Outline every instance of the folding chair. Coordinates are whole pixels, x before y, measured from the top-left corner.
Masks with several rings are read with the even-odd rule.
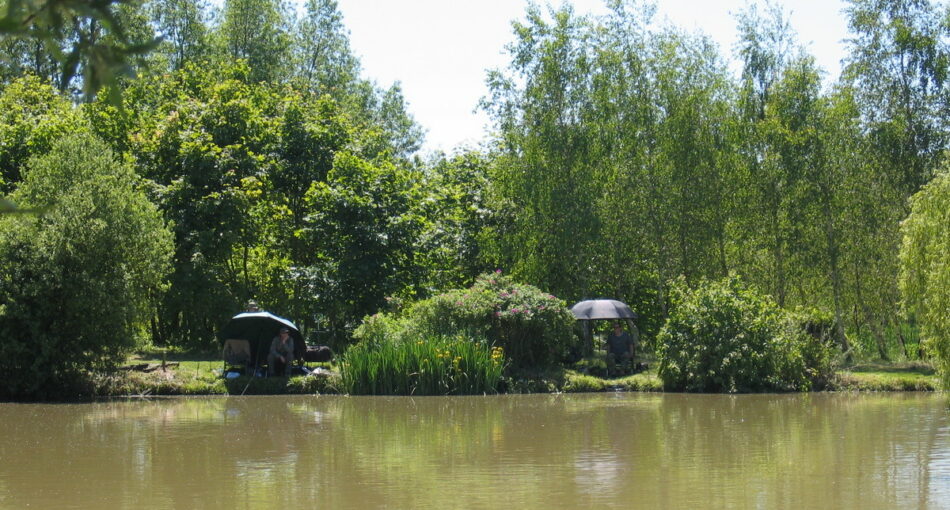
[[[229,339],[225,341],[222,353],[223,362],[224,364],[223,369],[225,373],[231,368],[242,366],[246,369],[250,363],[251,353],[250,345],[249,341],[241,339]]]

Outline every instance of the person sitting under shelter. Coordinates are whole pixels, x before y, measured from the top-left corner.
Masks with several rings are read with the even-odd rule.
[[[632,338],[629,333],[623,330],[619,322],[613,322],[613,332],[608,334],[606,341],[607,345],[607,367],[609,373],[614,373],[618,360],[622,366],[629,367],[634,353],[634,343]]]
[[[294,340],[290,336],[288,328],[282,326],[277,337],[276,335],[272,340],[267,360],[268,368],[268,375],[275,375],[275,368],[278,361],[282,364],[284,376],[289,376],[294,359]]]

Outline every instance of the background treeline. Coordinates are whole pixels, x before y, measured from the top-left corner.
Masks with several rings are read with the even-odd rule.
[[[78,261],[87,265],[33,282],[40,270],[13,256],[18,238],[34,239],[24,252],[72,251],[77,240],[37,238],[25,232],[40,230],[52,217],[42,214],[4,214],[0,239],[2,274],[0,320],[10,365],[29,373],[39,348],[29,342],[41,332],[77,345],[79,351],[105,342],[107,352],[90,349],[91,356],[109,363],[121,358],[120,347],[143,343],[190,348],[214,347],[216,330],[252,297],[268,309],[293,318],[312,341],[343,347],[363,317],[397,301],[470,282],[482,267],[473,236],[483,218],[484,156],[476,153],[422,160],[418,154],[424,133],[407,111],[398,83],[385,89],[363,78],[334,0],[313,0],[292,11],[290,4],[268,0],[233,0],[214,10],[206,2],[187,0],[107,3],[104,12],[53,0],[48,9],[61,15],[37,29],[8,31],[9,26],[30,26],[34,17],[18,2],[4,2],[0,107],[0,184],[5,209],[17,204],[16,213],[64,209],[51,188],[41,200],[28,188],[37,156],[81,159],[80,146],[96,143],[94,151],[112,165],[133,169],[137,178],[125,192],[147,198],[159,211],[161,221],[140,235],[174,240],[153,251],[130,253],[165,268],[127,303],[89,303],[102,313],[62,318],[57,304],[34,296],[42,291],[76,303],[95,298],[80,285],[114,277],[138,280],[123,257],[105,258],[86,253]],[[114,312],[119,316],[134,302],[147,301],[147,312],[128,318],[117,331],[126,341],[48,331],[54,321],[94,323]],[[35,365],[44,365],[58,348],[52,340]],[[90,76],[112,73],[113,79],[90,85]],[[59,141],[67,135],[83,141],[60,148]],[[66,165],[57,170],[67,182],[74,170]],[[98,218],[101,210],[74,212]]]
[[[668,315],[669,282],[681,274],[690,285],[736,273],[786,307],[822,308],[837,319],[837,338],[845,352],[857,347],[873,357],[916,356],[904,341],[915,335],[916,316],[901,314],[898,280],[900,225],[909,212],[909,199],[941,169],[947,146],[948,32],[946,7],[928,2],[855,0],[846,3],[851,37],[842,77],[823,86],[822,71],[798,43],[780,8],[751,6],[737,16],[739,36],[735,49],[742,66],[738,78],[731,74],[721,52],[706,36],[651,24],[649,8],[632,2],[610,2],[611,13],[603,17],[581,17],[567,8],[546,11],[534,6],[516,26],[509,67],[490,74],[491,95],[484,103],[494,116],[497,129],[489,173],[496,215],[506,219],[483,232],[486,258],[563,297],[617,296],[635,305],[651,335]]]
[[[934,278],[900,286],[901,223],[911,211],[910,198],[946,168],[950,16],[945,5],[923,0],[851,0],[846,4],[851,36],[843,74],[832,83],[800,44],[779,7],[753,4],[737,15],[739,74],[730,71],[725,52],[704,35],[654,23],[648,2],[610,0],[606,16],[582,16],[565,7],[531,7],[514,27],[508,68],[488,72],[489,94],[481,104],[495,119],[491,139],[482,148],[422,156],[423,131],[410,115],[398,84],[384,88],[364,78],[335,1],[225,0],[218,8],[200,0],[102,3],[87,11],[60,0],[43,12],[65,16],[27,16],[30,2],[1,1],[0,192],[28,213],[0,217],[0,355],[9,368],[58,351],[65,338],[87,357],[112,363],[131,343],[210,348],[217,328],[249,299],[297,321],[311,341],[344,347],[364,316],[472,283],[477,275],[496,268],[569,301],[604,296],[626,300],[639,314],[644,339],[652,339],[670,313],[671,282],[681,279],[687,286],[735,274],[785,307],[815,308],[836,318],[836,339],[849,355],[916,358],[920,315],[944,316],[915,298],[932,291]],[[78,326],[77,321],[112,328],[118,341]],[[940,254],[914,259],[913,245],[904,258],[930,268]],[[914,293],[916,305],[902,308],[901,288]],[[90,189],[114,187],[97,203]],[[56,337],[40,349],[25,340]],[[83,303],[64,317],[61,303]]]

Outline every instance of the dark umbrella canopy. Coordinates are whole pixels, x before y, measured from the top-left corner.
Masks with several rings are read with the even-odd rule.
[[[616,300],[608,299],[583,300],[572,306],[571,310],[577,320],[598,320],[621,319],[636,319],[637,315],[624,303]]]
[[[250,343],[251,353],[251,364],[256,366],[266,359],[267,353],[270,348],[270,342],[277,335],[282,327],[287,327],[291,336],[294,340],[295,359],[302,359],[306,351],[306,346],[301,333],[292,321],[267,312],[246,312],[234,316],[221,330],[218,337],[223,341],[229,339],[244,339]]]

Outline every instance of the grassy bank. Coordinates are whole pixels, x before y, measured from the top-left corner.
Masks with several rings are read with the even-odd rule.
[[[222,376],[223,364],[216,353],[164,353],[154,351],[135,354],[128,360],[127,367],[137,367],[137,370],[120,370],[112,374],[94,376],[94,396],[203,395],[253,395],[276,394],[326,394],[339,393],[339,375],[328,375],[260,378],[248,376],[227,379]],[[307,366],[328,368],[330,364],[316,363]]]
[[[148,371],[122,370],[113,374],[94,376],[94,396],[202,395],[301,394],[343,394],[343,385],[337,369],[329,364],[312,364],[311,367],[321,366],[329,371],[330,375],[259,378],[244,376],[226,380],[221,374],[222,364],[214,354],[169,354],[164,358],[166,368],[162,369],[162,355],[155,353],[144,353],[130,358],[129,365],[147,366]],[[589,363],[583,363],[576,369],[553,368],[541,371],[521,371],[504,377],[500,384],[502,391],[508,393],[525,393],[633,391],[663,392],[663,384],[652,369],[637,374],[614,377],[606,377],[596,369],[592,370]],[[939,391],[939,380],[930,364],[917,363],[873,363],[850,366],[838,371],[827,389],[833,391]]]
[[[861,364],[839,370],[831,382],[831,389],[838,391],[939,391],[940,382],[932,365],[918,362],[904,363],[885,364],[879,363]]]

